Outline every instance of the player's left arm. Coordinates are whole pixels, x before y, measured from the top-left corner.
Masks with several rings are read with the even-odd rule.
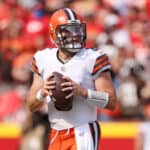
[[[69,81],[65,83],[63,83],[63,91],[68,91],[66,90],[72,89],[72,92],[66,97],[67,99],[74,95],[79,96],[81,96],[85,98],[92,104],[102,108],[106,108],[112,110],[116,109],[115,108],[117,99],[115,89],[113,85],[110,73],[110,71],[106,70],[108,71],[104,71],[96,78],[95,83],[95,90],[90,90],[86,88],[82,87],[78,84],[70,79],[71,78],[65,77],[64,78]]]
[[[117,99],[115,89],[113,85],[112,80],[110,73],[111,67],[109,61],[109,59],[107,55],[103,53],[102,53],[97,52],[92,55],[90,55],[89,59],[87,59],[88,66],[87,69],[91,74],[92,79],[93,77],[94,85],[95,89],[89,89],[85,87],[81,87],[81,86],[70,79],[68,78],[65,79],[69,82],[67,82],[63,84],[63,89],[64,91],[71,90],[73,91],[65,98],[68,98],[74,95],[83,97],[92,105],[94,105],[101,108],[106,108],[111,110],[115,109]]]
[[[117,99],[116,92],[112,82],[112,77],[111,79],[110,71],[105,71],[101,73],[95,81],[95,90],[98,92],[103,92],[108,94],[108,101],[105,107],[106,108],[112,110],[114,110],[116,105]]]

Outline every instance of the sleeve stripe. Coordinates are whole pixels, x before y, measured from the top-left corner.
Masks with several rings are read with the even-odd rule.
[[[32,62],[32,66],[36,68],[38,71],[38,67],[36,66],[37,65]]]
[[[39,72],[38,67],[37,67],[35,58],[33,56],[32,63],[32,68],[33,72],[38,73],[36,74],[41,75]]]
[[[92,75],[97,74],[95,73],[102,69],[105,65],[109,65],[109,60],[107,55],[104,55],[100,56],[96,59],[95,64],[93,68]]]
[[[106,55],[104,56],[100,59],[97,60],[94,66],[93,70],[94,72],[95,68],[98,68],[96,67],[102,64],[106,61],[109,61],[107,56]]]
[[[95,74],[105,66],[110,65],[109,61],[106,61],[104,62],[100,65],[95,68],[92,73],[93,76]]]
[[[33,56],[32,63],[32,65],[33,63],[35,67],[36,65],[36,61],[34,57]]]
[[[41,74],[39,73],[37,68],[34,66],[32,66],[32,70],[39,75]]]
[[[96,60],[94,67],[102,61],[106,59],[107,59],[109,58],[105,55],[101,55],[103,56],[99,56]]]

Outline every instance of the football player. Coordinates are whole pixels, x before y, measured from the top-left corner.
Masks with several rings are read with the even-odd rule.
[[[116,103],[116,95],[115,90],[112,83],[110,72],[111,67],[107,55],[103,52],[99,50],[96,51],[92,49],[85,48],[86,38],[86,24],[83,22],[81,20],[73,10],[68,8],[59,9],[54,12],[50,19],[49,26],[50,39],[56,44],[57,48],[47,48],[36,52],[33,58],[32,69],[34,73],[33,82],[28,95],[27,100],[29,108],[33,111],[37,111],[46,103],[48,107],[49,120],[51,127],[51,131],[49,137],[49,145],[48,150],[96,150],[99,148],[100,136],[101,131],[100,128],[100,124],[97,120],[96,108],[106,108],[110,110],[114,110]],[[65,76],[66,82],[62,84],[62,91],[71,91],[66,97],[68,99],[73,96],[73,105],[71,110],[67,111],[61,111],[56,109],[54,104],[52,92],[55,88],[56,83],[53,79],[53,72],[55,71],[60,73]]]

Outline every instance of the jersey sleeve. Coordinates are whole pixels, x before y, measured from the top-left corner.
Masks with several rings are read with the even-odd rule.
[[[92,57],[90,60],[89,64],[91,63],[90,71],[91,75],[93,78],[97,78],[101,73],[107,70],[110,70],[111,68],[110,62],[109,61],[109,57],[103,52],[97,51],[94,55],[90,56]]]
[[[35,57],[33,55],[31,66],[32,73],[33,72],[39,75],[40,77],[41,75],[38,68]]]
[[[42,75],[42,68],[41,61],[42,59],[41,58],[40,51],[39,51],[36,53],[35,54],[32,59],[31,66],[31,71],[35,73],[40,76]]]

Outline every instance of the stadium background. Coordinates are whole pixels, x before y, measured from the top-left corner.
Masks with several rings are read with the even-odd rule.
[[[120,150],[136,150],[138,143],[138,135],[143,135],[150,134],[149,130],[144,129],[144,132],[141,128],[141,124],[145,124],[149,123],[150,117],[150,66],[150,0],[66,0],[0,0],[0,149],[5,150],[19,150],[17,149],[26,150],[28,145],[33,150],[44,150],[44,142],[48,128],[47,125],[47,120],[45,112],[37,116],[36,114],[31,114],[26,106],[26,97],[27,91],[31,83],[31,75],[30,64],[33,53],[44,48],[53,46],[53,43],[50,42],[48,30],[48,22],[52,12],[57,9],[63,7],[68,7],[72,8],[80,14],[83,19],[87,24],[87,47],[91,47],[104,50],[109,56],[112,67],[112,71],[111,73],[114,85],[116,89],[118,97],[118,102],[116,110],[114,112],[110,112],[107,110],[97,110],[99,120],[100,120],[102,128],[102,139],[101,144],[102,150]]]

